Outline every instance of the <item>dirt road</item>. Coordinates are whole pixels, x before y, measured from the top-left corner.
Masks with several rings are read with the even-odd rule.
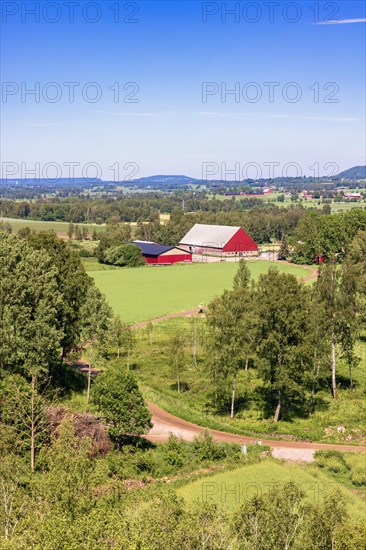
[[[199,313],[200,309],[201,308],[195,308],[191,309],[178,312],[167,314],[163,316],[154,319],[150,319],[152,324],[156,324],[160,322],[175,318],[186,317],[188,317]],[[150,321],[143,321],[132,325],[132,328],[137,329],[146,327]]]
[[[152,418],[154,426],[147,436],[150,441],[155,442],[163,442],[168,440],[170,432],[190,442],[197,435],[203,432],[204,428],[174,416],[152,403],[148,402],[149,409],[152,413]],[[312,462],[315,450],[334,450],[360,452],[366,452],[366,447],[359,447],[348,445],[324,444],[318,443],[302,442],[282,441],[262,439],[261,441],[263,445],[268,445],[273,449],[272,454],[274,457],[289,460]],[[221,442],[238,443],[243,445],[257,442],[258,438],[237,435],[210,429],[209,431],[215,440]]]

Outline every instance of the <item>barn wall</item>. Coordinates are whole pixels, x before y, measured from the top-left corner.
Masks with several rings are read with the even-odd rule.
[[[148,264],[171,264],[179,262],[191,262],[192,260],[192,255],[190,254],[181,254],[179,255],[161,255],[157,257],[146,257],[145,255],[145,259]]]
[[[224,252],[249,252],[256,253],[258,250],[258,246],[250,236],[241,228],[237,232],[228,242],[223,248]]]
[[[163,255],[159,256],[158,261],[158,263],[162,264],[167,263],[172,264],[174,263],[187,261],[190,262],[192,261],[192,255],[190,254],[181,254],[177,255]]]

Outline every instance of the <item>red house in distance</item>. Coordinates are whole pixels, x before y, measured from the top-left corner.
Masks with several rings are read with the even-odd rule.
[[[239,255],[239,256],[250,255],[258,255],[258,246],[250,236],[240,227],[199,224],[195,224],[180,242],[179,247],[194,254],[216,254],[228,256]]]

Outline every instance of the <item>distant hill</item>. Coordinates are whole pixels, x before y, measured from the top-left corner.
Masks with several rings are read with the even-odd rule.
[[[12,186],[53,186],[57,187],[77,185],[83,185],[102,184],[103,182],[100,178],[68,178],[48,179],[40,178],[42,179],[28,178],[23,179],[19,178],[7,179],[0,179],[0,184]]]
[[[338,180],[342,179],[355,180],[366,179],[366,166],[357,166],[346,170],[340,173],[332,179]]]
[[[192,183],[201,183],[202,180],[197,179],[183,175],[155,175],[153,176],[142,177],[135,180],[131,180],[135,183],[138,183],[142,185],[182,185]],[[125,182],[128,186],[129,181]]]

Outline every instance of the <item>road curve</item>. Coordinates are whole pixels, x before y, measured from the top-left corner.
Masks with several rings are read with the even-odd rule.
[[[153,427],[147,436],[148,439],[153,442],[164,442],[168,440],[170,433],[172,433],[187,441],[191,441],[195,436],[205,431],[203,427],[184,420],[173,415],[160,408],[153,403],[147,402],[149,408],[152,414]],[[360,446],[299,442],[261,439],[262,444],[270,446],[273,449],[272,454],[277,458],[281,458],[289,460],[300,460],[309,462],[313,460],[313,455],[316,450],[337,450],[345,452],[366,452],[366,447]],[[228,433],[216,430],[210,429],[208,431],[216,441],[232,443],[244,444],[254,443],[258,441],[258,437],[251,437]]]

